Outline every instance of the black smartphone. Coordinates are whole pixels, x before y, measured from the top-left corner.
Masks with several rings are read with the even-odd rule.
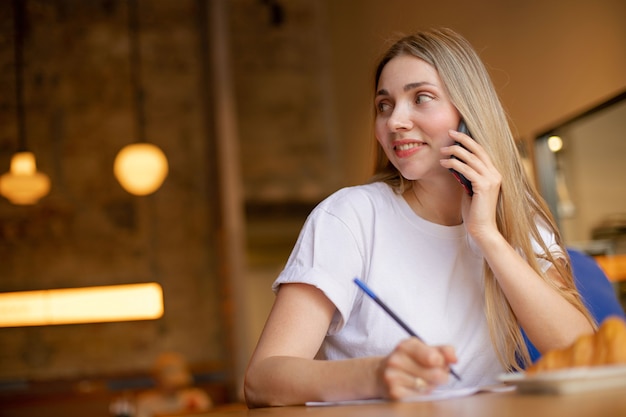
[[[473,191],[471,181],[470,181],[460,173],[453,169],[450,169],[451,172],[465,189],[469,196],[473,196]],[[471,137],[471,135],[464,121],[461,120],[457,130],[460,132],[465,134]],[[457,145],[462,146],[459,142],[455,142]],[[459,159],[454,156],[450,156],[452,158]]]

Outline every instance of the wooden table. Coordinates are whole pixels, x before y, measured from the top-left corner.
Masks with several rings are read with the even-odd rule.
[[[562,395],[522,394],[516,392],[476,394],[472,396],[429,402],[399,403],[390,402],[359,405],[325,406],[315,407],[278,407],[247,410],[218,410],[193,416],[220,417],[420,417],[620,417],[626,416],[626,389],[618,389]]]
[[[626,254],[617,254],[615,255],[609,255],[595,256],[594,258],[610,280],[615,283],[623,281],[626,281]]]

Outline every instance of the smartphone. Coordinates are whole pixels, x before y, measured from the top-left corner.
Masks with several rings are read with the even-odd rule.
[[[470,196],[473,196],[473,191],[471,181],[470,181],[460,173],[453,169],[449,169]],[[463,133],[471,137],[471,135],[464,121],[461,120],[457,130],[462,133]],[[455,142],[456,145],[463,146],[459,142]],[[454,156],[450,157],[452,158],[459,159]]]

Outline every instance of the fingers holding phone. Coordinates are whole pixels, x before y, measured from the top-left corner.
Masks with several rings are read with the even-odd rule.
[[[455,177],[464,188],[468,195],[471,196],[474,194],[472,184],[465,176],[453,168],[449,168],[449,169]],[[461,133],[465,134],[471,138],[471,135],[464,121],[461,120],[457,130]],[[462,144],[457,141],[455,144],[460,146],[466,149]],[[456,155],[451,155],[450,158],[460,159],[455,156]]]

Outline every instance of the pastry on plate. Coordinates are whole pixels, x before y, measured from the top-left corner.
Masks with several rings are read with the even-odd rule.
[[[525,371],[528,376],[541,372],[577,367],[600,366],[619,364],[626,364],[626,322],[618,317],[613,316],[607,318],[601,325],[596,333],[579,337],[572,345],[566,348],[549,351],[540,358]]]

